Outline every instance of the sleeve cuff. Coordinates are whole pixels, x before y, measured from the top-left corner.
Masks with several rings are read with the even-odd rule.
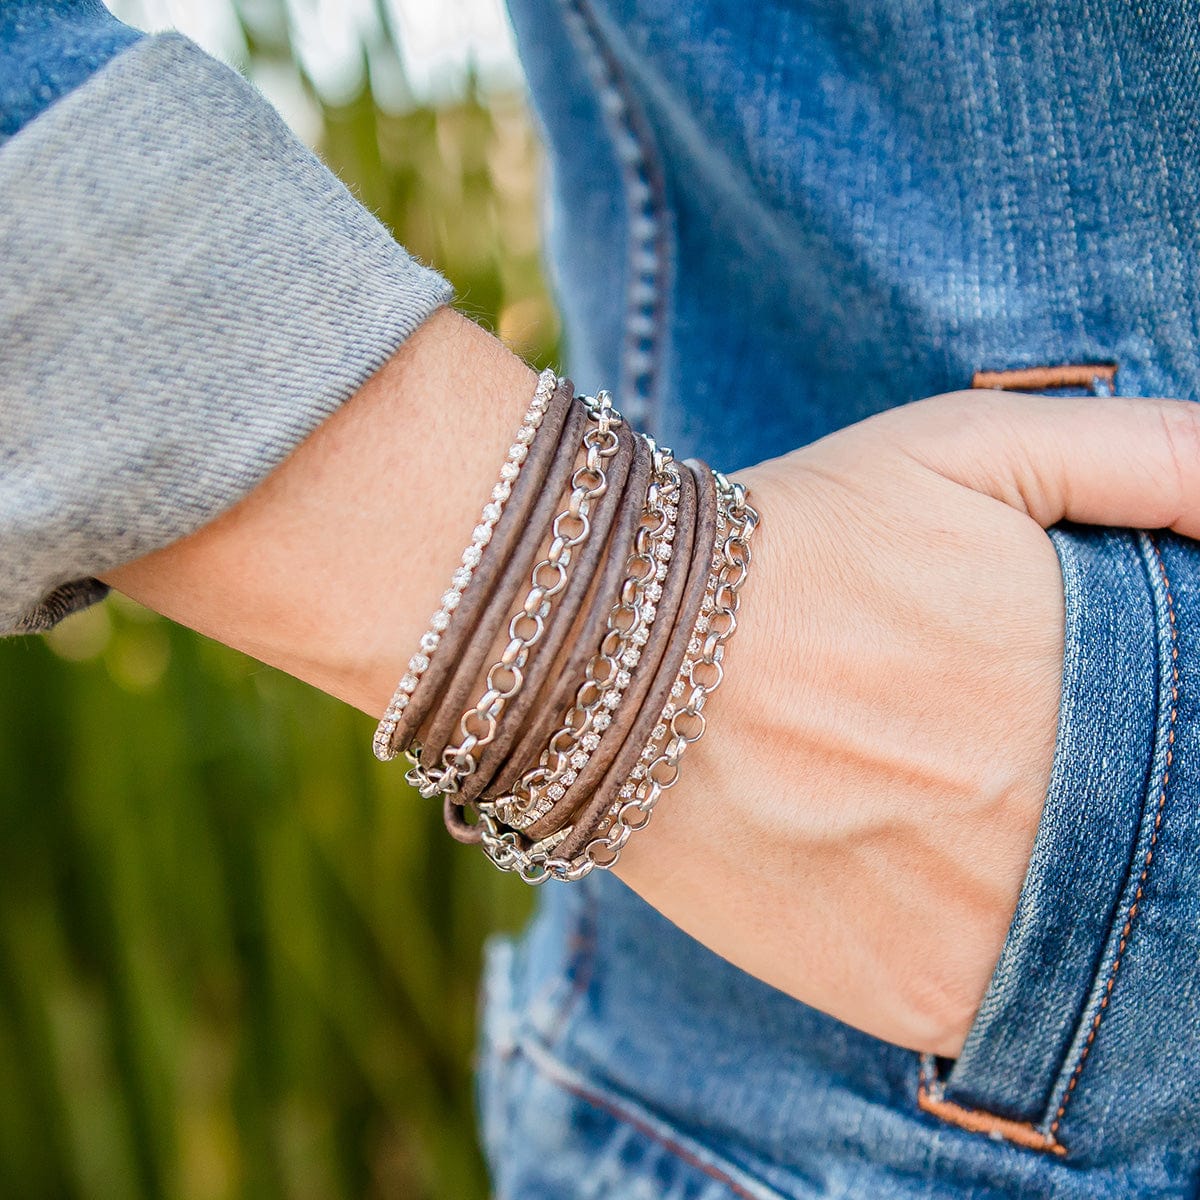
[[[243,497],[367,379],[453,290],[444,277],[416,261],[291,132],[253,86],[176,33],[141,40],[19,132],[0,151],[0,361],[0,634],[41,630],[105,593],[93,576],[193,532]]]

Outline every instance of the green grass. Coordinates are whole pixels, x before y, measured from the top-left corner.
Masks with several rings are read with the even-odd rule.
[[[370,754],[371,721],[286,677],[117,599],[40,638],[0,643],[0,1198],[264,1197],[477,1200],[488,1190],[475,1139],[470,1072],[481,943],[492,930],[518,926],[529,905],[524,888],[445,836],[436,810],[405,789],[400,765],[380,766]],[[554,360],[557,326],[540,274],[535,219],[536,147],[519,96],[394,116],[381,114],[368,91],[347,107],[324,111],[323,155],[407,247],[452,277],[464,310],[504,334],[538,364]]]

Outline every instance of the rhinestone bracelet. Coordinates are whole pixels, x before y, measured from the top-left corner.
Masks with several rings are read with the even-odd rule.
[[[736,628],[740,592],[750,564],[750,538],[759,520],[743,488],[699,463],[676,464],[669,450],[626,430],[607,393],[573,399],[571,383],[545,371],[467,549],[376,730],[373,750],[383,760],[403,750],[413,765],[406,777],[425,797],[442,796],[446,826],[457,840],[480,843],[493,864],[535,885],[553,877],[567,882],[615,865],[630,836],[647,824],[660,796],[677,782],[684,753],[706,730],[705,701],[721,682],[725,644]],[[567,635],[596,641],[561,655]],[[612,500],[593,507],[612,484]]]
[[[540,884],[551,878],[568,882],[577,880],[597,869],[611,869],[632,834],[647,826],[660,796],[679,781],[679,764],[688,746],[700,741],[706,727],[703,705],[721,683],[726,642],[737,628],[739,596],[750,565],[750,538],[758,523],[758,513],[750,504],[743,486],[714,471],[720,502],[718,534],[700,616],[696,621],[686,657],[671,687],[671,694],[632,774],[581,852],[568,859],[554,856],[554,851],[572,831],[568,825],[530,846],[515,829],[505,829],[491,812],[481,808],[482,843],[485,853],[500,870],[515,872],[525,883]],[[688,701],[678,703],[688,691]]]
[[[745,488],[715,471],[720,503],[717,537],[700,617],[696,620],[685,659],[671,687],[670,696],[632,774],[581,852],[569,858],[555,857],[555,850],[572,832],[570,825],[531,845],[518,831],[502,826],[493,813],[481,806],[482,843],[486,854],[499,869],[515,873],[526,882],[537,886],[550,878],[574,882],[596,869],[611,869],[631,835],[646,826],[662,793],[678,783],[680,762],[688,746],[699,740],[705,731],[704,703],[722,682],[724,646],[736,629],[741,590],[750,565],[750,538],[759,521],[759,513],[749,504]],[[687,702],[678,703],[687,692]]]
[[[548,813],[564,797],[608,729],[632,677],[656,614],[654,605],[661,592],[661,579],[670,562],[676,512],[672,499],[678,490],[678,468],[667,457],[657,473],[643,512],[654,524],[640,527],[626,567],[629,573],[622,595],[610,612],[601,646],[588,664],[574,704],[553,736],[537,767],[518,779],[510,794],[496,799],[495,815],[511,828],[523,830]],[[619,623],[626,612],[632,619],[628,629],[622,630]],[[634,570],[640,561],[646,568],[642,574]],[[607,669],[603,678],[596,678],[601,667]]]

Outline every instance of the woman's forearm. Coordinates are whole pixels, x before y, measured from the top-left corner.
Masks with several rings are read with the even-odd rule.
[[[536,384],[536,373],[485,330],[448,307],[433,314],[386,365],[241,503],[194,534],[105,574],[105,581],[155,610],[312,684],[375,716],[381,712],[457,563]]]

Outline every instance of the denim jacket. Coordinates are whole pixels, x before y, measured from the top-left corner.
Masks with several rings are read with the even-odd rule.
[[[676,447],[731,468],[776,454],[886,407],[971,383],[976,371],[1097,363],[1096,383],[1119,393],[1200,397],[1199,15],[1190,5],[882,0],[510,0],[513,20],[549,155],[547,241],[574,375],[584,388],[616,384],[622,409]],[[1170,535],[1064,526],[1051,530],[1066,586],[1066,647],[1053,775],[1027,876],[995,974],[961,1056],[951,1063],[920,1056],[852,1030],[741,973],[674,928],[609,875],[543,890],[531,928],[490,948],[479,1106],[499,1196],[723,1198],[1193,1198],[1200,1194],[1200,565],[1195,543]],[[0,86],[8,128],[28,122],[0,151],[1,354],[0,610],[9,622],[46,587],[89,573],[194,527],[245,490],[447,294],[444,284],[397,249],[293,141],[254,93],[176,36],[136,42],[91,4],[20,3],[35,43],[0,8]],[[137,224],[161,203],[185,215],[182,259]],[[73,55],[37,31],[69,17],[85,29]],[[33,61],[51,93],[16,100]],[[269,334],[260,352],[227,334],[249,326]]]

